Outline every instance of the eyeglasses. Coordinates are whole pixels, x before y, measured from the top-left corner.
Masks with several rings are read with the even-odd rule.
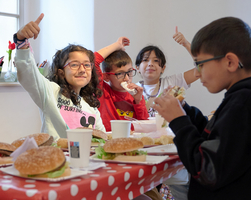
[[[63,69],[64,68],[69,65],[72,70],[79,70],[80,66],[83,65],[84,69],[87,70],[92,70],[93,68],[93,63],[87,62],[81,63],[77,61],[72,61],[70,62],[65,65],[64,65]]]
[[[194,61],[194,64],[196,68],[198,71],[199,72],[200,72],[201,66],[200,65],[206,62],[214,60],[220,59],[226,56],[224,55],[220,55],[222,56],[217,56],[212,58],[200,61]]]
[[[127,71],[129,72],[124,72],[116,73],[106,72],[106,74],[115,75],[116,75],[117,79],[124,79],[126,76],[127,75],[130,77],[132,77],[136,75],[136,69],[132,69],[132,70]]]

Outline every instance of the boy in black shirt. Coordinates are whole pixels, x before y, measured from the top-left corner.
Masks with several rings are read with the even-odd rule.
[[[251,88],[251,29],[247,24],[238,18],[230,17],[226,17],[214,21],[199,30],[194,37],[191,46],[191,51],[195,59],[195,74],[210,93],[217,93],[225,89],[227,90],[224,99],[209,122],[197,108],[191,107],[186,103],[182,107],[178,100],[167,93],[156,99],[153,108],[157,110],[169,123],[169,125],[175,134],[174,143],[176,144],[180,158],[186,168],[191,175],[191,178],[188,195],[188,199],[195,200],[200,199],[204,200],[243,199],[251,199]]]

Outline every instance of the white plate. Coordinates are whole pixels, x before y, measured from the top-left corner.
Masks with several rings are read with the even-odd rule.
[[[81,171],[78,169],[71,169],[71,175],[69,176],[54,178],[46,178],[30,177],[26,177],[20,176],[19,172],[13,167],[15,166],[8,166],[10,167],[1,168],[0,170],[6,173],[11,175],[25,178],[29,179],[33,179],[38,180],[50,182],[56,182],[65,180],[73,178],[87,174],[88,174],[88,171]]]
[[[177,154],[177,149],[175,145],[176,144],[169,144],[165,145],[160,145],[152,147],[140,149],[140,150],[147,151],[148,154],[151,155],[155,155],[170,154]]]
[[[89,160],[97,161],[119,163],[125,163],[136,164],[153,165],[158,164],[169,158],[169,156],[168,155],[164,156],[151,156],[147,155],[146,157],[146,161],[145,162],[129,161],[122,161],[106,160],[97,158],[97,155],[95,154],[89,158],[91,159]]]

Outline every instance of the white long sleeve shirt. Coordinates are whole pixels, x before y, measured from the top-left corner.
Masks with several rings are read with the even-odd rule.
[[[39,107],[40,115],[42,123],[41,132],[47,133],[53,136],[55,140],[60,137],[67,138],[66,129],[73,129],[81,126],[94,128],[105,132],[105,128],[100,117],[100,113],[97,108],[91,107],[82,97],[79,107],[74,105],[70,99],[64,96],[60,92],[60,86],[54,82],[51,82],[42,75],[37,68],[35,60],[32,54],[29,49],[21,49],[16,51],[15,61],[15,65],[17,69],[18,80],[23,87],[29,94],[38,107]]]

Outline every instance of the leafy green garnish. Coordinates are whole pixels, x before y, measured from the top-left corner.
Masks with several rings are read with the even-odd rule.
[[[54,142],[50,145],[54,147],[61,148],[61,146],[58,146],[56,142]]]
[[[45,175],[46,173],[48,177],[51,178],[55,178],[60,176],[64,173],[66,168],[67,168],[69,164],[67,161],[64,166],[58,170],[56,171],[44,173]],[[38,175],[36,175],[28,175],[28,177],[34,177]]]
[[[99,138],[92,138],[91,142],[92,141],[93,142],[104,143],[107,142],[103,139]]]
[[[106,156],[107,156],[107,154],[104,150],[102,146],[101,148],[100,144],[96,149],[95,147],[95,153],[99,159],[102,159],[103,155]]]

